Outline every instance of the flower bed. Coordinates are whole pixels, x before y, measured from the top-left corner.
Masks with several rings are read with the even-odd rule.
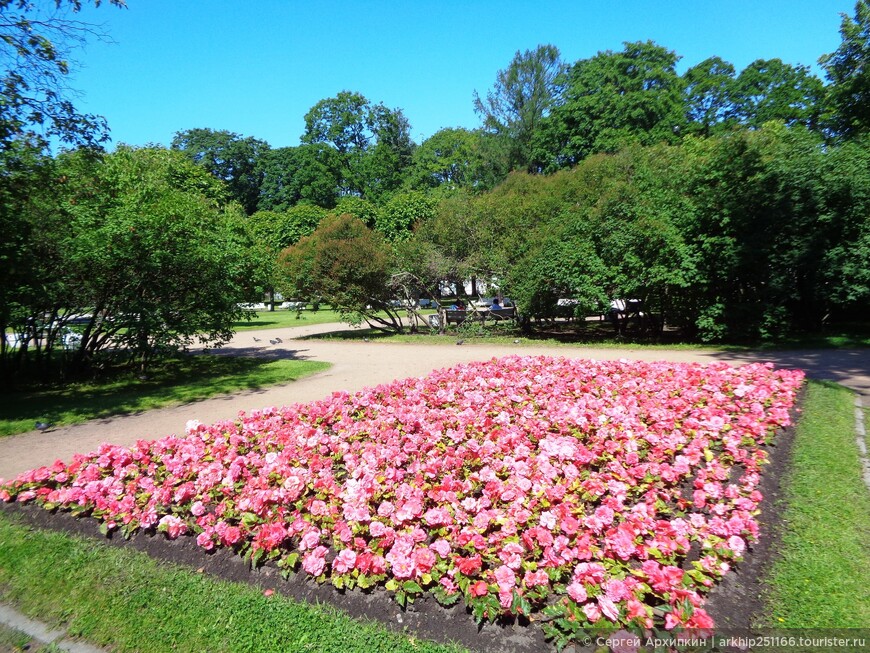
[[[255,563],[268,560],[343,588],[385,586],[402,604],[427,591],[445,605],[463,598],[478,619],[522,614],[540,622],[562,644],[581,631],[661,627],[708,628],[714,624],[703,608],[704,596],[756,538],[760,472],[767,456],[762,446],[786,424],[804,373],[759,364],[744,366],[592,361],[516,356],[452,368],[309,404],[267,409],[210,426],[189,422],[186,436],[139,442],[129,449],[104,444],[97,452],[29,471],[0,487],[0,498],[95,516],[107,530],[157,529],[172,538],[190,534],[202,548],[231,547]]]

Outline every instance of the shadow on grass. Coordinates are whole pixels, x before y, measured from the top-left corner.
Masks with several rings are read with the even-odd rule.
[[[33,430],[37,421],[59,426],[121,414],[134,413],[159,407],[202,400],[217,395],[247,390],[256,390],[272,385],[291,382],[329,367],[327,363],[308,361],[297,351],[270,352],[267,356],[258,351],[256,357],[241,350],[229,355],[193,355],[165,361],[154,367],[145,377],[131,371],[115,371],[96,381],[55,386],[45,386],[7,393],[0,397],[0,436]]]

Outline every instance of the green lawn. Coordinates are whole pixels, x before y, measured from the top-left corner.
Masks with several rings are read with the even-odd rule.
[[[329,364],[321,362],[288,360],[268,360],[250,357],[204,356],[189,356],[160,363],[152,369],[144,381],[135,373],[128,372],[100,382],[73,384],[0,394],[0,437],[33,430],[36,422],[41,421],[61,426],[118,414],[130,413],[194,401],[217,395],[290,382],[327,368]]]
[[[456,650],[387,632],[381,626],[357,622],[327,607],[304,605],[276,595],[268,597],[252,587],[215,580],[190,570],[159,563],[138,552],[64,534],[29,528],[10,515],[0,512],[0,598],[28,615],[55,624],[66,624],[70,635],[80,636],[96,644],[114,646],[117,651],[151,650],[246,651],[441,651]],[[793,467],[789,474],[782,555],[767,586],[768,613],[759,626],[844,628],[865,627],[870,621],[870,555],[866,545],[870,531],[870,496],[862,482],[855,441],[851,392],[837,385],[811,382],[797,429]]]
[[[276,594],[269,596],[249,585],[220,581],[188,569],[155,561],[143,553],[131,549],[111,547],[95,541],[27,527],[12,516],[0,512],[0,600],[11,604],[29,616],[54,624],[64,623],[67,634],[116,651],[202,651],[234,653],[307,651],[345,653],[457,653],[464,649],[439,645],[388,631],[379,624],[359,622],[329,607],[304,604]]]
[[[321,309],[316,311],[306,310],[300,312],[284,309],[277,309],[273,312],[265,311],[258,312],[253,320],[234,323],[235,331],[243,331],[278,328],[282,328],[314,325],[326,323],[336,323],[341,321],[339,314],[331,309]]]
[[[761,625],[786,628],[866,628],[870,621],[870,493],[862,480],[854,427],[854,394],[835,383],[809,383],[804,410],[797,427],[792,466],[786,480],[786,508],[782,515],[785,528],[780,554],[771,574],[768,598],[769,614]]]

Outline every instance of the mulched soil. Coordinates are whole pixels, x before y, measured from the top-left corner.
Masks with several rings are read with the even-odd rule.
[[[272,589],[284,595],[311,603],[328,603],[354,617],[378,621],[399,632],[410,632],[421,638],[447,643],[454,642],[481,653],[537,653],[557,650],[555,646],[545,640],[540,629],[524,620],[477,625],[461,602],[449,609],[441,606],[431,597],[423,596],[403,610],[382,588],[371,591],[338,591],[328,584],[318,585],[302,573],[284,580],[277,568],[267,566],[253,570],[239,556],[222,549],[208,553],[196,545],[194,537],[186,536],[170,541],[161,534],[137,533],[128,540],[118,535],[106,538],[99,534],[97,521],[90,518],[76,518],[65,512],[49,512],[34,505],[0,503],[0,509],[20,515],[35,527],[62,531],[95,539],[113,546],[128,546],[146,553],[154,558],[193,569],[203,569],[204,573],[225,580],[243,582],[262,589]],[[792,427],[779,433],[768,450],[770,463],[763,470],[760,490],[764,497],[759,518],[760,541],[747,549],[745,557],[710,594],[706,608],[717,625],[717,632],[739,632],[746,635],[764,610],[765,580],[777,555],[782,533],[783,480],[790,464],[794,432]],[[577,652],[596,649],[576,648]],[[793,409],[792,422],[797,417]]]

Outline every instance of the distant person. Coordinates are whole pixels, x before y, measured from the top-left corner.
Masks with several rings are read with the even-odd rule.
[[[490,310],[500,310],[502,307],[500,303],[500,301],[497,297],[495,298],[494,298],[492,303],[490,307]]]

